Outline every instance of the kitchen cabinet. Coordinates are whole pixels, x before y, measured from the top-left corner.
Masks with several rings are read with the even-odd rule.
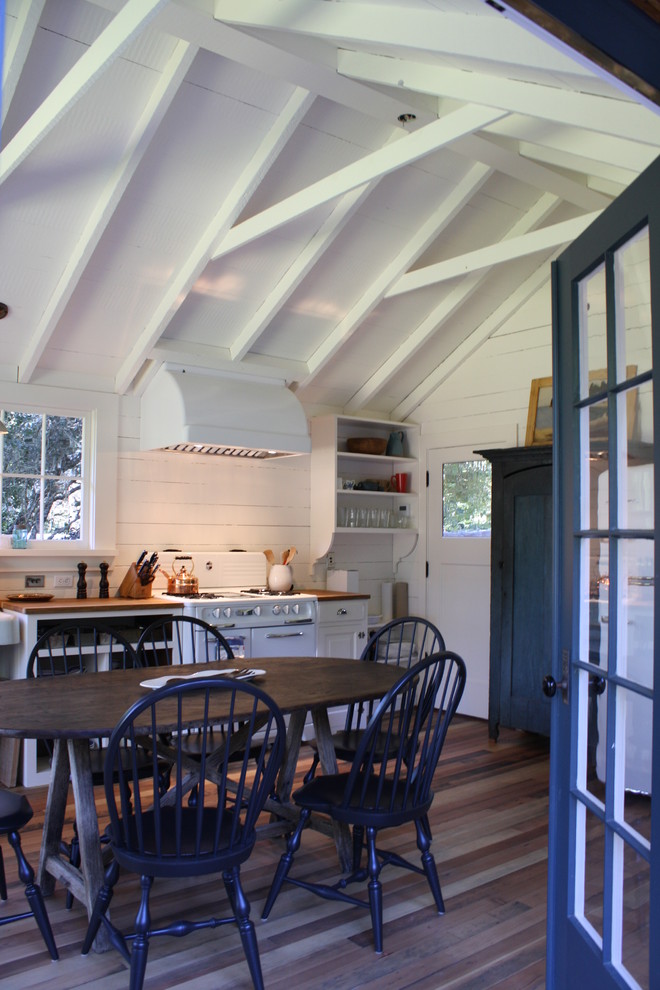
[[[550,701],[542,692],[543,676],[551,671],[552,611],[552,446],[475,451],[492,463],[491,557],[491,612],[489,710],[489,737],[496,739],[501,726],[550,735]]]
[[[312,418],[311,492],[310,542],[312,559],[320,559],[331,549],[336,534],[363,533],[374,535],[417,531],[418,463],[417,459],[418,429],[414,424],[331,415]],[[355,453],[347,451],[347,439],[359,437],[374,437],[387,441],[392,432],[404,432],[403,454],[398,456]],[[406,474],[409,490],[404,493],[347,488],[346,484],[374,483],[386,487],[394,474]]]
[[[317,656],[359,658],[367,641],[367,626],[368,598],[349,598],[318,601]],[[346,718],[346,706],[329,709],[328,713],[332,732],[338,731],[343,728]]]

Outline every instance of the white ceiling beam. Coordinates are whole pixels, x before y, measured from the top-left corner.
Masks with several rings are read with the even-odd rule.
[[[333,242],[350,218],[373,190],[380,180],[378,179],[353,190],[343,196],[337,204],[330,215],[303,249],[285,274],[264,300],[235,341],[230,349],[232,360],[241,361],[250,349],[308,273]]]
[[[355,412],[368,406],[372,398],[396,375],[399,370],[440,328],[475,292],[488,275],[489,271],[481,271],[465,276],[428,315],[416,330],[403,341],[400,345],[355,394],[343,409],[348,413]],[[510,229],[504,239],[512,239],[532,230],[545,220],[555,208],[559,202],[558,198],[550,194],[544,194]]]
[[[402,113],[417,113],[417,124],[427,123],[438,115],[426,109],[423,101],[414,93],[384,93],[339,75],[334,64],[324,65],[317,59],[292,54],[270,43],[214,19],[206,5],[171,2],[157,17],[155,25],[161,31],[179,37],[219,55],[244,65],[264,75],[291,83],[334,102],[398,127],[397,120]],[[106,7],[113,7],[118,0],[96,0]]]
[[[599,96],[476,72],[436,66],[414,61],[341,50],[338,54],[338,72],[374,84],[406,88],[442,98],[450,98],[484,106],[497,107],[508,111],[601,133],[623,137],[642,143],[660,145],[660,118],[644,107],[627,100]]]
[[[149,99],[134,128],[123,155],[103,190],[98,196],[93,209],[62,272],[57,285],[19,363],[19,382],[30,382],[40,359],[49,342],[61,316],[76,288],[80,278],[128,185],[180,86],[198,50],[184,42],[179,41],[158,79]]]
[[[503,119],[488,128],[488,137],[503,138],[511,148],[513,141],[525,142],[579,156],[586,160],[613,166],[639,174],[653,162],[658,155],[659,147],[631,141],[576,128],[567,128],[515,114]]]
[[[126,392],[141,366],[190,291],[195,281],[209,262],[213,246],[229,229],[285,146],[316,97],[306,91],[298,89],[294,92],[255,152],[240,179],[228,193],[219,189],[222,204],[182,266],[171,278],[158,306],[120,368],[116,378],[116,392]]]
[[[603,209],[611,202],[610,198],[589,189],[584,185],[560,175],[556,171],[523,158],[517,153],[478,135],[469,135],[456,141],[451,150],[470,159],[488,164],[505,174],[543,192],[548,191],[583,210]]]
[[[239,224],[215,247],[213,258],[218,258],[342,195],[356,187],[411,163],[453,142],[463,135],[472,133],[500,116],[502,112],[467,106],[454,111],[398,141],[374,152],[297,192]]]
[[[390,262],[313,354],[309,362],[309,375],[301,381],[301,386],[307,386],[355,332],[386,294],[389,286],[414,262],[452,221],[483,185],[491,173],[490,169],[478,164],[472,166],[458,184],[452,189],[417,232],[403,247],[394,259]]]
[[[126,4],[81,56],[76,63],[43,101],[10,142],[0,153],[0,184],[4,181],[48,133],[75,102],[87,91],[94,81],[143,29],[168,0],[127,0]]]
[[[508,320],[540,289],[550,280],[550,261],[545,260],[516,290],[507,297],[488,318],[467,337],[396,407],[391,412],[392,419],[402,421],[406,419],[484,343]]]
[[[39,23],[40,18],[45,4],[45,0],[32,0],[32,2],[19,5],[18,12],[9,37],[6,42],[3,63],[1,98],[2,121],[4,121]]]
[[[520,156],[588,176],[592,176],[616,183],[625,188],[636,178],[639,173],[607,163],[598,161],[565,151],[535,143],[522,141],[518,144]]]
[[[551,49],[528,32],[486,8],[477,15],[435,10],[422,10],[405,5],[365,5],[345,0],[341,3],[302,2],[295,0],[215,0],[215,17],[223,22],[250,28],[309,36],[345,46],[389,46],[398,50],[429,51],[440,54],[508,63],[553,71],[570,72],[582,76],[591,74],[589,70],[569,56]]]
[[[499,242],[405,274],[388,290],[386,297],[388,298],[467,274],[481,269],[513,260],[569,243],[577,237],[600,215],[600,210],[571,219],[518,236],[507,238]]]

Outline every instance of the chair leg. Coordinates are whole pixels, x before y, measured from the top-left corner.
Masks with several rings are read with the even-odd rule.
[[[381,954],[383,950],[383,924],[382,913],[383,909],[382,886],[379,877],[381,866],[376,849],[376,842],[377,830],[368,826],[367,831],[367,849],[369,876],[368,890],[375,949],[376,953]]]
[[[136,937],[133,942],[131,953],[131,964],[129,990],[142,990],[145,976],[149,944],[150,917],[149,904],[149,896],[153,881],[153,877],[142,875],[140,881],[142,892],[141,900],[136,919],[135,925]]]
[[[264,990],[263,979],[256,933],[253,922],[249,919],[250,905],[243,890],[240,878],[239,867],[233,869],[222,874],[225,886],[237,923],[243,947],[255,990]]]
[[[430,852],[431,836],[428,820],[425,818],[416,822],[417,836],[417,844],[421,854],[421,859],[423,868],[437,907],[438,913],[442,915],[446,912],[441,891],[441,887],[434,858]]]
[[[80,954],[86,955],[91,948],[112,899],[114,885],[117,881],[119,874],[119,865],[113,860],[106,870],[103,884],[97,895]]]
[[[312,763],[306,775],[304,776],[303,781],[304,784],[309,783],[314,777],[320,761],[319,752],[315,750]]]
[[[8,898],[8,893],[7,889],[5,873],[4,868],[4,863],[2,851],[0,846],[0,899],[5,902]]]
[[[40,887],[36,884],[34,871],[26,859],[21,847],[20,834],[16,831],[8,832],[8,839],[15,852],[18,864],[19,878],[25,886],[25,894],[35,919],[52,959],[57,960],[59,956]]]
[[[352,846],[353,858],[353,863],[352,867],[354,873],[360,870],[362,857],[362,853],[364,846],[364,827],[356,824],[353,828],[353,842]]]
[[[286,851],[281,855],[261,917],[263,921],[267,919],[292,864],[294,854],[299,848],[301,835],[311,813],[308,809],[303,809],[296,827],[289,837]]]

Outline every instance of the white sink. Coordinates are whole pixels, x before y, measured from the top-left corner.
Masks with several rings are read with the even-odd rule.
[[[7,612],[0,611],[0,646],[14,644],[20,642],[20,631],[18,619],[15,615]]]

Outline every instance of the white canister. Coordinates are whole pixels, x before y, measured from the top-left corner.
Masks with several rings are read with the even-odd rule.
[[[271,591],[282,592],[286,592],[290,591],[293,585],[293,578],[291,566],[282,564],[273,564],[270,569],[268,576],[268,586]]]

